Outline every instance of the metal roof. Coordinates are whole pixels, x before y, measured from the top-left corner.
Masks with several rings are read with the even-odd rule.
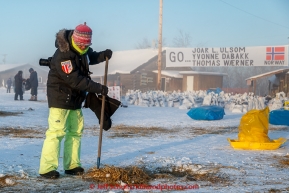
[[[287,72],[288,74],[289,68],[285,69],[280,69],[272,71],[265,73],[250,77],[244,80],[252,80],[268,76],[270,76],[281,73],[285,72],[285,73]]]
[[[113,74],[119,73],[126,74],[130,74],[130,72],[148,61],[155,56],[159,54],[157,49],[138,49],[136,50],[117,51],[113,52],[112,58],[109,60],[108,69],[108,74],[112,75]],[[105,66],[104,62],[96,65],[90,65],[89,68],[92,73],[91,77],[97,77],[104,76],[104,70]]]
[[[192,71],[181,71],[165,70],[161,70],[161,74],[167,76],[177,78],[183,78],[183,75],[208,75],[223,76],[227,76],[227,74],[226,73],[212,72],[208,72]],[[156,70],[152,71],[155,73],[158,73],[158,71]]]
[[[183,75],[180,74],[179,71],[167,70],[161,70],[161,74],[169,77],[178,78],[183,78]],[[155,70],[152,72],[157,73],[158,73],[158,70]]]

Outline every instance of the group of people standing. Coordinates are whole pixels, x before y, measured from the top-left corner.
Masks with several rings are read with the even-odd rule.
[[[15,90],[14,100],[18,100],[18,96],[19,96],[19,100],[25,100],[23,99],[24,89],[25,91],[24,86],[25,84],[29,84],[30,85],[27,90],[31,89],[31,99],[30,97],[29,101],[37,101],[37,97],[38,81],[38,76],[36,70],[35,72],[33,68],[29,68],[30,76],[28,79],[24,79],[23,76],[23,71],[20,70],[14,77],[14,92]],[[6,83],[7,85],[7,93],[10,93],[11,91],[12,82],[11,78],[9,78]]]

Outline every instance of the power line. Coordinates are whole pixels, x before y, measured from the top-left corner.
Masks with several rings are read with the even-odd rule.
[[[287,26],[282,25],[271,21],[260,17],[251,13],[248,12],[235,6],[228,3],[222,0],[218,0],[232,7],[234,7],[234,8],[246,13],[250,15],[265,21],[268,22],[272,23],[279,26],[289,29],[289,27]]]

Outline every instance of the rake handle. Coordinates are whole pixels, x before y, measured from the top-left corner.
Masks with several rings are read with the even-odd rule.
[[[103,129],[104,115],[105,103],[106,97],[104,94],[102,97],[102,106],[101,111],[100,128],[99,138],[98,149],[97,165],[97,169],[99,169],[100,165],[101,152],[102,144],[102,137]],[[103,85],[107,86],[107,81],[108,65],[108,58],[106,57],[105,69],[104,78],[104,83]]]

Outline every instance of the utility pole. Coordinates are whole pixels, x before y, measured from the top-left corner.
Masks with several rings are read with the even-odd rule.
[[[161,76],[162,60],[162,14],[163,0],[160,0],[159,17],[159,35],[158,39],[159,37],[158,44],[158,72],[157,89],[160,90],[161,90]]]
[[[6,62],[6,58],[7,54],[2,54],[4,58],[2,58],[4,59],[2,60],[4,65]]]

